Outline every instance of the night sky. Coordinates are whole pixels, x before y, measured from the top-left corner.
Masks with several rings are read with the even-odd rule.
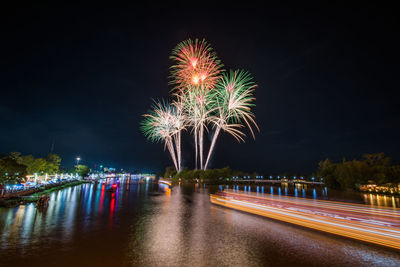
[[[65,166],[73,165],[76,156],[81,155],[83,165],[100,164],[132,170],[161,170],[172,164],[162,144],[153,144],[145,140],[139,129],[140,116],[148,111],[152,98],[166,98],[170,89],[168,82],[171,51],[177,43],[188,38],[205,38],[215,50],[227,69],[245,69],[251,72],[257,84],[255,113],[260,129],[255,140],[248,137],[245,144],[239,144],[231,137],[225,134],[219,140],[211,167],[223,167],[228,165],[232,168],[265,173],[288,172],[313,172],[319,161],[327,157],[336,160],[360,157],[363,153],[384,152],[396,162],[400,161],[399,39],[398,15],[394,10],[325,10],[249,9],[193,10],[119,9],[89,10],[36,8],[0,10],[1,48],[0,65],[0,152],[18,151],[36,156],[46,156],[54,142],[54,152],[60,154]],[[193,167],[194,153],[192,138],[186,133],[182,151],[186,166]]]

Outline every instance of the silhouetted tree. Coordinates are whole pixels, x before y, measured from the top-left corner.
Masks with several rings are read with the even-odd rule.
[[[317,173],[318,176],[323,177],[327,186],[335,188],[356,188],[361,184],[365,184],[372,180],[373,181],[378,184],[383,184],[393,182],[400,182],[400,165],[390,165],[392,160],[383,153],[377,153],[375,154],[364,154],[361,160],[354,160],[348,161],[345,159],[340,163],[334,163],[327,159],[319,163],[319,167]]]
[[[13,184],[18,183],[24,181],[24,180],[26,176],[26,166],[23,165],[18,163],[15,158],[14,158],[10,156],[5,156],[7,157],[0,158],[0,184]]]

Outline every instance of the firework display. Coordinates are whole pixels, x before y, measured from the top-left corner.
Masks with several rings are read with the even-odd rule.
[[[248,72],[240,70],[234,71],[230,70],[229,72],[224,73],[222,77],[217,84],[215,90],[211,99],[213,108],[211,109],[211,113],[215,114],[209,118],[215,129],[204,169],[206,169],[214,148],[221,129],[233,136],[238,141],[244,141],[243,137],[245,134],[239,129],[243,127],[243,123],[247,126],[254,138],[254,132],[251,126],[252,123],[258,130],[254,115],[251,111],[251,107],[255,105],[254,90],[256,86]]]
[[[181,138],[181,134],[183,130],[189,129],[194,138],[195,150],[195,167],[203,170],[207,169],[209,162],[214,150],[216,142],[222,130],[232,136],[238,141],[244,141],[245,134],[243,128],[248,127],[254,139],[253,125],[259,131],[254,115],[251,110],[255,101],[254,92],[256,85],[248,72],[242,70],[228,71],[223,70],[221,62],[205,39],[201,41],[189,39],[178,44],[172,52],[171,58],[174,63],[171,68],[172,102],[160,101],[154,103],[149,113],[145,115],[140,127],[143,133],[151,142],[164,142],[164,148],[168,149],[177,172],[182,171]],[[204,135],[213,134],[205,162],[204,161]]]
[[[181,163],[180,161],[181,159],[180,150],[177,157],[176,152],[174,148],[174,142],[176,147],[180,148],[180,140],[181,132],[185,127],[184,119],[183,115],[177,106],[176,102],[170,104],[165,101],[156,101],[153,105],[151,111],[147,114],[143,115],[144,117],[141,123],[141,129],[143,133],[147,138],[153,142],[164,142],[164,149],[167,148],[170,153],[172,159],[175,167],[179,172]],[[179,145],[176,143],[179,142]]]
[[[188,90],[189,88],[194,89],[192,88],[207,90],[212,89],[215,85],[220,76],[222,65],[216,54],[205,40],[200,41],[197,39],[193,40],[189,39],[177,45],[175,49],[173,49],[171,57],[175,64],[171,66],[171,84],[174,85],[177,91]]]

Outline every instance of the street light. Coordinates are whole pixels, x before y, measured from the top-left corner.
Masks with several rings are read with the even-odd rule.
[[[77,161],[77,165],[79,165],[79,161],[82,159],[79,157],[77,157],[76,160]]]

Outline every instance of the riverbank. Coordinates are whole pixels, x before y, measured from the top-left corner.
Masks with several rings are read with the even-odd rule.
[[[69,187],[79,185],[85,183],[90,183],[90,181],[82,180],[78,180],[80,181],[74,181],[65,183],[58,185],[47,186],[42,188],[37,189],[26,192],[24,192],[20,195],[9,197],[4,198],[0,198],[0,207],[15,207],[19,205],[24,204],[35,202],[41,197],[41,196],[50,194],[52,192],[60,190]]]
[[[372,190],[352,189],[348,188],[342,189],[336,189],[327,187],[323,182],[305,181],[290,181],[274,180],[252,179],[235,180],[221,179],[217,181],[207,181],[199,179],[200,180],[168,180],[173,186],[181,184],[187,185],[200,184],[210,185],[215,186],[213,185],[246,186],[283,186],[289,186],[293,187],[298,186],[307,186],[321,188],[327,188],[343,193],[353,193],[372,194],[376,195],[387,196],[400,197],[400,189],[390,190]],[[383,188],[383,186],[379,186],[378,188]]]

